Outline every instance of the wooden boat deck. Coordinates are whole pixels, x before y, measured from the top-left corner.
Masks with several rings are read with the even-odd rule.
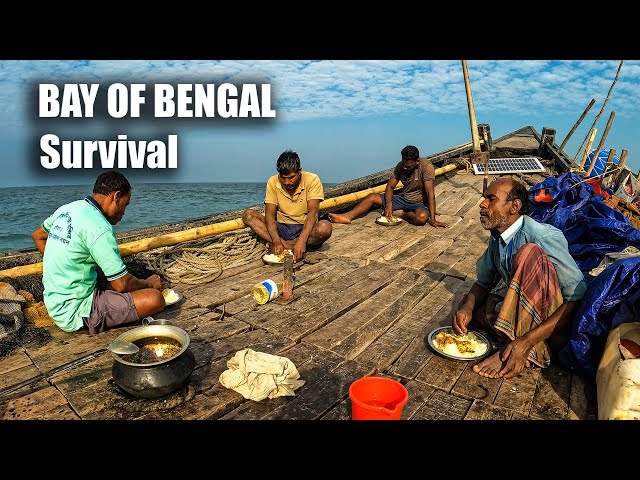
[[[280,299],[258,306],[249,292],[254,283],[283,274],[281,269],[258,261],[227,271],[212,283],[195,286],[173,285],[186,298],[154,317],[168,319],[188,332],[197,365],[187,386],[160,399],[138,399],[123,392],[114,384],[111,373],[113,358],[104,348],[125,329],[111,330],[98,335],[68,334],[55,327],[47,328],[52,338],[41,345],[22,345],[0,360],[0,419],[164,420],[199,419],[350,420],[349,384],[360,377],[374,374],[389,376],[402,382],[410,393],[401,417],[408,420],[449,419],[519,420],[524,419],[596,419],[596,389],[555,362],[547,369],[527,369],[513,380],[482,378],[471,370],[473,362],[455,361],[438,355],[425,345],[425,336],[437,326],[450,324],[453,306],[474,281],[477,262],[489,236],[478,221],[483,177],[456,171],[436,187],[439,220],[450,223],[448,230],[404,224],[388,228],[374,223],[381,211],[373,211],[349,225],[334,224],[334,235],[317,251],[309,252],[304,263],[297,269],[293,300],[286,302]],[[291,396],[254,402],[221,385],[218,380],[234,353],[244,348],[284,356],[294,362],[305,384]],[[61,371],[57,368],[85,357],[88,361]]]

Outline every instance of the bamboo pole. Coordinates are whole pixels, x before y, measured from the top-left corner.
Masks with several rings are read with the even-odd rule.
[[[628,154],[628,150],[624,149],[621,152],[621,154],[618,165],[618,169],[621,170],[624,168],[626,161],[627,156]]]
[[[583,120],[588,112],[596,101],[593,98],[582,114],[578,120],[568,134],[561,144],[558,150],[560,152],[562,152],[568,141],[571,137],[577,128]]]
[[[466,60],[462,60],[462,65],[467,101],[470,121],[470,125],[472,138],[473,152],[478,153],[481,151],[478,131],[474,106],[470,82],[466,62]]]
[[[121,244],[119,250],[121,256],[125,256],[167,246],[211,236],[235,230],[245,228],[242,218],[206,225],[150,238]],[[330,207],[337,206],[361,199],[372,193],[383,193],[387,184],[367,189],[324,200],[320,204],[320,209],[325,209]],[[42,262],[22,266],[18,266],[0,271],[0,277],[6,277],[13,278],[28,275],[42,273]],[[435,170],[436,176],[449,172],[458,167],[453,163]],[[399,182],[397,188],[401,187],[403,183]]]
[[[601,109],[594,119],[593,123],[591,128],[594,128],[599,118],[604,111],[606,105],[608,101],[613,88],[617,81],[621,68],[623,64],[623,60],[621,60],[613,82],[609,90]],[[584,145],[587,140],[589,134],[587,134],[576,154],[571,164],[574,165]]]
[[[614,156],[615,158],[616,149],[610,149],[609,154],[602,174],[606,174],[607,172],[610,168],[613,162]]]
[[[615,111],[612,111],[598,146],[592,157],[590,165],[586,173],[587,177],[590,175],[596,163],[597,158],[602,148],[607,137],[612,124],[613,120],[615,116]]]
[[[597,132],[597,128],[593,127],[591,130],[588,143],[580,163],[579,168],[582,171],[586,162],[586,159],[591,148]]]

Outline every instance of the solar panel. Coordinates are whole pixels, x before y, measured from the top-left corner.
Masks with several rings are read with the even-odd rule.
[[[536,157],[515,157],[511,158],[493,158],[489,159],[489,173],[492,174],[515,173],[523,173],[544,172],[545,169]],[[477,175],[485,173],[485,163],[478,163],[473,165],[474,173]]]

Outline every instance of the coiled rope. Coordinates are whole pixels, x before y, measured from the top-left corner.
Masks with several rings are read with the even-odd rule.
[[[138,255],[138,259],[144,261],[149,269],[172,282],[193,285],[210,282],[216,279],[226,269],[248,263],[255,259],[261,258],[264,253],[264,245],[248,228],[243,231],[228,232],[217,236],[183,243],[167,248],[160,252],[146,252]]]

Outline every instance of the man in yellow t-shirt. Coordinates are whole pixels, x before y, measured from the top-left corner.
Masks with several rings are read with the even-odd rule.
[[[323,187],[319,177],[313,173],[302,171],[298,154],[291,150],[286,150],[279,157],[276,165],[278,174],[270,177],[267,182],[265,200],[265,215],[249,207],[243,213],[243,222],[255,232],[258,237],[267,242],[267,250],[278,256],[286,249],[292,250],[295,261],[305,258],[307,247],[318,248],[332,235],[332,224],[326,220],[318,220],[319,206],[324,197]]]

